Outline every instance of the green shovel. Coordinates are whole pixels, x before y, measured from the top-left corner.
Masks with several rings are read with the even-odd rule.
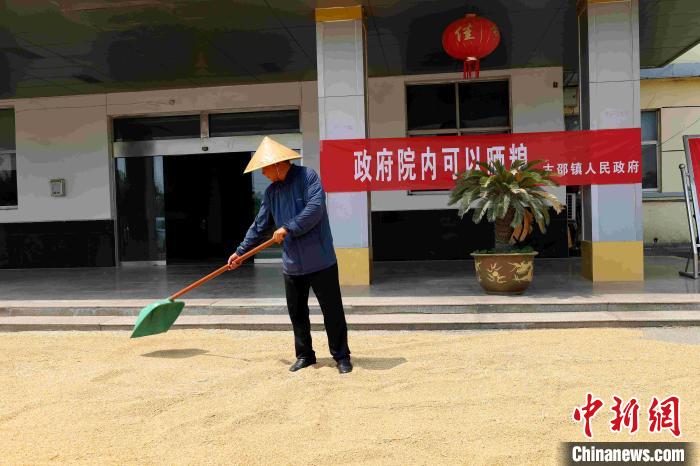
[[[208,275],[189,285],[166,299],[155,302],[142,309],[139,314],[132,333],[131,338],[135,338],[167,332],[178,317],[184,307],[185,303],[181,301],[174,300],[202,284],[216,277],[229,270],[228,264],[221,267]],[[275,242],[271,239],[239,257],[239,261],[243,262],[254,255],[272,245]]]

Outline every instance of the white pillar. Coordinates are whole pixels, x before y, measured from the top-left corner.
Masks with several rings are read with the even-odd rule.
[[[579,0],[578,6],[581,107],[581,119],[582,129],[640,128],[639,36],[638,0],[603,1],[599,0]],[[641,184],[627,185],[594,185],[583,188],[583,221],[582,274],[593,281],[630,281],[643,280],[642,195]]]
[[[366,62],[366,35],[362,5],[350,7],[316,9],[319,130],[321,140],[367,138]],[[328,195],[327,205],[340,273],[340,283],[346,285],[368,285],[371,280],[372,259],[371,248],[371,220],[370,193],[332,193]]]

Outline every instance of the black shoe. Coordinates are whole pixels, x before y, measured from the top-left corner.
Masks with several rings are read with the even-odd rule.
[[[345,358],[337,361],[337,365],[339,373],[342,374],[348,373],[352,372],[353,368],[353,366],[349,358]]]
[[[312,358],[298,358],[297,361],[288,369],[292,372],[294,372],[314,364],[316,364],[316,358],[314,357]]]

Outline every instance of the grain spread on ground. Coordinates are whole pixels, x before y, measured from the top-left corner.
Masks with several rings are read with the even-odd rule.
[[[179,331],[131,341],[126,332],[50,332],[2,333],[0,340],[0,454],[3,464],[73,463],[96,464],[432,464],[558,464],[560,441],[584,441],[582,425],[572,422],[573,408],[583,404],[588,390],[607,403],[592,422],[595,441],[674,440],[669,433],[648,434],[646,411],[651,397],[680,396],[683,441],[700,441],[700,345],[648,338],[643,330],[584,329],[476,332],[350,332],[355,372],[340,376],[328,355],[324,333],[313,333],[319,365],[292,374],[286,369],[293,361],[292,332]],[[626,433],[612,434],[610,429],[612,395],[640,399],[640,432],[633,438]]]

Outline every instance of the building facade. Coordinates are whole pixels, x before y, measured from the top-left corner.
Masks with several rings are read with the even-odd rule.
[[[422,51],[415,35],[439,33],[461,7],[447,0],[424,8],[360,5],[307,8],[298,16],[305,34],[313,31],[314,63],[288,78],[209,84],[217,80],[197,78],[197,66],[188,69],[190,86],[178,80],[128,86],[117,76],[111,86],[65,84],[60,92],[47,85],[10,90],[0,102],[0,170],[4,173],[0,189],[0,267],[115,266],[134,263],[172,264],[222,260],[236,245],[254,216],[265,179],[240,173],[264,134],[302,152],[304,165],[319,169],[320,140],[565,131],[569,117],[576,116],[582,129],[642,127],[644,176],[642,185],[587,186],[552,190],[563,203],[575,198],[566,212],[554,217],[546,235],[536,234],[532,241],[545,258],[583,255],[583,274],[594,280],[636,280],[641,278],[642,244],[687,242],[687,227],[677,165],[683,161],[682,135],[697,129],[695,79],[640,79],[640,54],[651,65],[673,57],[675,49],[659,55],[660,46],[648,37],[662,37],[659,31],[640,38],[640,24],[648,25],[655,12],[646,2],[634,0],[609,3],[590,0],[577,2],[542,2],[540,13],[547,13],[554,25],[528,48],[519,50],[528,23],[526,11],[500,1],[496,12],[478,2],[486,16],[510,18],[511,24],[502,24],[503,43],[492,63],[485,59],[479,79],[464,79],[456,64],[431,49]],[[458,219],[443,190],[331,194],[328,203],[344,283],[369,284],[373,260],[443,260],[468,258],[470,252],[493,244],[492,226]],[[577,114],[565,114],[565,80],[573,67],[578,76]],[[404,30],[390,22],[416,25],[414,18],[436,18],[438,25]],[[557,44],[553,59],[546,56],[549,42]],[[257,52],[264,57],[270,51],[260,42]],[[14,38],[28,34],[6,28]],[[60,47],[47,45],[43,50],[57,53]],[[304,50],[295,28],[290,33]],[[422,52],[427,61],[413,65]],[[571,36],[572,23],[580,33]]]
[[[644,193],[644,242],[649,246],[660,245],[689,247],[690,242],[685,204],[679,166],[686,163],[683,145],[683,136],[700,134],[700,77],[686,76],[684,77],[669,77],[649,78],[641,81],[641,93],[642,117],[647,123],[643,130],[644,147],[648,154],[646,158],[648,167],[655,166],[655,170],[649,170],[651,174]]]

